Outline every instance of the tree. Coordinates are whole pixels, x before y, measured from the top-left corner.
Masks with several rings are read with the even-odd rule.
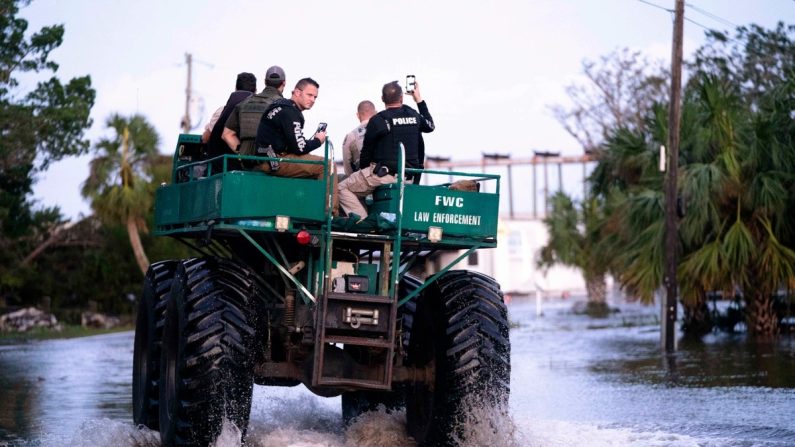
[[[101,139],[95,146],[96,157],[91,161],[90,173],[83,186],[82,193],[84,197],[91,199],[94,212],[105,222],[126,225],[132,249],[142,274],[146,272],[149,262],[141,242],[139,231],[147,232],[146,217],[152,205],[152,195],[149,188],[150,170],[157,153],[159,138],[152,125],[140,114],[127,118],[114,113],[108,119],[106,125],[116,133],[112,137]]]
[[[29,197],[36,173],[47,169],[50,164],[67,156],[84,154],[90,145],[82,136],[91,123],[89,116],[95,97],[89,76],[74,78],[64,85],[54,75],[28,92],[20,92],[15,74],[22,73],[56,72],[59,65],[49,59],[50,52],[62,44],[64,29],[61,25],[45,27],[26,38],[28,22],[18,16],[19,7],[27,5],[30,1],[0,0],[0,293],[20,298],[15,291],[19,285],[19,277],[16,273],[17,264],[39,243],[48,237],[48,231],[61,221],[60,212],[55,208],[36,211]]]
[[[556,118],[568,133],[578,141],[585,151],[589,153],[598,149],[610,132],[617,128],[638,129],[644,124],[645,114],[653,104],[667,100],[667,72],[659,62],[651,63],[637,51],[631,51],[625,48],[602,57],[596,62],[585,60],[582,67],[587,83],[573,83],[565,89],[572,103],[570,107],[555,105],[550,108]]]
[[[742,26],[737,28],[733,38],[726,32],[711,30],[706,32],[707,43],[698,49],[692,62],[687,65],[694,73],[693,80],[705,75],[713,75],[725,80],[734,86],[744,100],[754,108],[758,107],[763,96],[768,92],[787,81],[795,67],[795,25],[788,25],[780,21],[774,29],[766,29],[757,25]]]
[[[795,108],[795,83],[791,78],[760,97],[756,111],[744,100],[733,82],[704,74],[689,83],[683,107],[682,150],[679,161],[682,172],[678,189],[686,207],[680,226],[680,242],[683,255],[678,271],[682,302],[685,308],[685,328],[688,334],[700,335],[712,328],[706,306],[706,292],[718,290],[731,297],[738,290],[745,299],[749,332],[758,339],[776,335],[778,318],[774,310],[774,294],[781,287],[794,284],[795,255],[791,243],[795,228],[791,221],[795,183],[795,125],[790,114]],[[666,140],[664,114],[653,113],[646,132],[619,130],[607,139],[599,165],[591,176],[593,193],[605,196],[607,222],[603,254],[613,261],[613,271],[622,287],[648,302],[662,284],[663,206],[660,175],[655,172],[656,147]]]
[[[603,222],[600,205],[595,198],[586,199],[578,210],[573,201],[564,192],[559,192],[552,196],[552,210],[544,219],[549,235],[548,243],[541,248],[538,263],[539,267],[550,267],[558,263],[580,269],[585,281],[588,298],[587,313],[596,316],[605,316],[608,310],[606,299],[606,276],[609,264],[600,257],[601,226]]]

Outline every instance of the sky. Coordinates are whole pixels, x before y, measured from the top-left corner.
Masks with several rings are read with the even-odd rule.
[[[345,134],[359,124],[354,113],[359,100],[370,99],[381,109],[380,90],[385,83],[414,74],[436,124],[436,131],[426,137],[426,154],[460,161],[480,159],[482,152],[510,154],[515,158],[532,156],[534,150],[558,151],[565,155],[580,155],[583,151],[554,118],[548,107],[567,103],[565,86],[582,81],[582,63],[623,48],[641,51],[647,58],[670,64],[673,16],[664,9],[673,9],[675,0],[521,0],[486,1],[452,0],[350,1],[158,0],[34,0],[19,13],[29,21],[29,32],[54,24],[65,25],[64,44],[50,54],[60,66],[57,75],[62,81],[89,74],[98,95],[92,113],[93,125],[86,135],[93,142],[108,134],[104,124],[110,113],[142,114],[158,129],[161,153],[173,153],[185,107],[187,75],[185,53],[193,54],[192,89],[195,100],[191,107],[198,134],[213,111],[226,102],[238,72],[253,72],[261,90],[264,73],[271,64],[285,68],[288,93],[299,78],[310,76],[321,84],[316,106],[305,112],[307,135],[321,122],[328,122],[328,136],[340,147]],[[779,21],[795,24],[795,0],[695,0],[687,2],[684,38],[685,58],[704,42],[704,27],[722,29],[753,23],[772,28]],[[41,205],[58,206],[68,219],[90,214],[89,204],[78,193],[88,174],[90,155],[63,160],[38,176],[33,198]],[[32,87],[37,79],[25,78],[21,88]]]

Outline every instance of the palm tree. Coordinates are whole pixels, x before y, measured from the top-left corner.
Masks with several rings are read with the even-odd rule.
[[[109,138],[102,138],[95,146],[94,150],[97,155],[91,162],[89,176],[83,184],[82,195],[92,201],[91,205],[94,212],[102,221],[125,225],[127,230],[136,261],[143,274],[147,271],[149,263],[140,238],[140,231],[147,232],[146,215],[152,204],[152,195],[148,188],[149,167],[151,159],[156,156],[159,138],[153,126],[140,114],[127,118],[113,113],[107,120],[106,127],[113,130],[116,134]]]
[[[595,316],[604,316],[608,311],[606,299],[606,276],[609,266],[600,256],[601,226],[603,222],[600,205],[595,198],[586,198],[578,208],[568,195],[560,191],[552,196],[552,206],[551,211],[544,220],[549,236],[548,244],[541,248],[538,263],[539,267],[550,267],[557,263],[581,269],[585,282],[588,298],[586,313]]]
[[[696,204],[691,220],[699,222],[693,226],[707,227],[699,234],[684,234],[686,238],[698,243],[698,248],[683,259],[680,269],[687,281],[682,286],[693,289],[722,290],[732,294],[738,289],[745,299],[748,331],[757,338],[771,338],[778,332],[778,318],[774,310],[774,296],[777,290],[794,281],[795,252],[783,242],[793,231],[791,219],[795,166],[794,126],[790,114],[794,104],[795,82],[791,79],[764,95],[757,111],[744,106],[737,91],[729,83],[706,75],[699,84],[704,132],[702,149],[714,152],[711,162],[688,165],[685,175],[694,185],[689,192]]]
[[[771,91],[755,110],[743,103],[732,85],[719,78],[704,75],[692,81],[684,103],[679,193],[687,205],[679,226],[681,258],[677,276],[685,309],[685,330],[698,335],[711,328],[706,305],[706,291],[717,290],[733,296],[737,289],[745,298],[749,331],[758,338],[772,337],[777,331],[777,319],[773,307],[773,296],[780,287],[793,284],[795,259],[792,243],[795,228],[791,222],[795,184],[795,128],[790,114],[795,105],[793,95],[795,82],[791,80]],[[662,284],[663,210],[660,174],[655,172],[656,147],[666,139],[664,114],[653,112],[646,130],[615,131],[604,145],[599,165],[592,176],[592,191],[604,197],[606,219],[604,253],[613,263],[612,271],[622,287],[648,301]]]

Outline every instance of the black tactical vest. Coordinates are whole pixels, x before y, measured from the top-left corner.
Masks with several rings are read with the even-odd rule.
[[[420,115],[407,108],[402,107],[397,109],[388,109],[378,113],[373,119],[383,119],[386,123],[389,133],[380,138],[375,149],[374,160],[378,163],[385,165],[393,172],[397,171],[399,143],[403,143],[405,150],[405,157],[406,167],[416,168],[421,166],[419,159],[419,140],[420,136],[419,123]]]
[[[272,102],[282,97],[278,90],[272,87],[267,87],[262,92],[251,97],[239,105],[239,119],[240,131],[238,137],[241,142],[252,141],[256,138],[258,126],[261,118]],[[242,149],[248,147],[253,148],[253,144],[243,144]],[[245,153],[241,155],[255,155],[252,153]]]

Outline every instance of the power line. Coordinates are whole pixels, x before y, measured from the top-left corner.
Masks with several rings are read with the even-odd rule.
[[[686,17],[683,19],[689,22],[702,28],[707,31],[711,31],[714,29],[700,23]]]
[[[732,27],[739,27],[736,24],[717,15],[698,7],[693,4],[689,2],[685,5],[697,12],[725,25]]]
[[[645,0],[636,0],[644,4],[663,10],[672,14],[674,14],[674,10],[665,7]],[[687,17],[683,17],[684,20],[689,22],[702,28],[705,30],[710,31],[714,29],[693,20]],[[731,22],[725,21],[729,23]],[[693,5],[688,5],[691,6]]]
[[[674,13],[674,10],[666,8],[657,4],[644,0],[636,0],[638,1],[645,4],[656,8],[661,9],[670,13]]]

